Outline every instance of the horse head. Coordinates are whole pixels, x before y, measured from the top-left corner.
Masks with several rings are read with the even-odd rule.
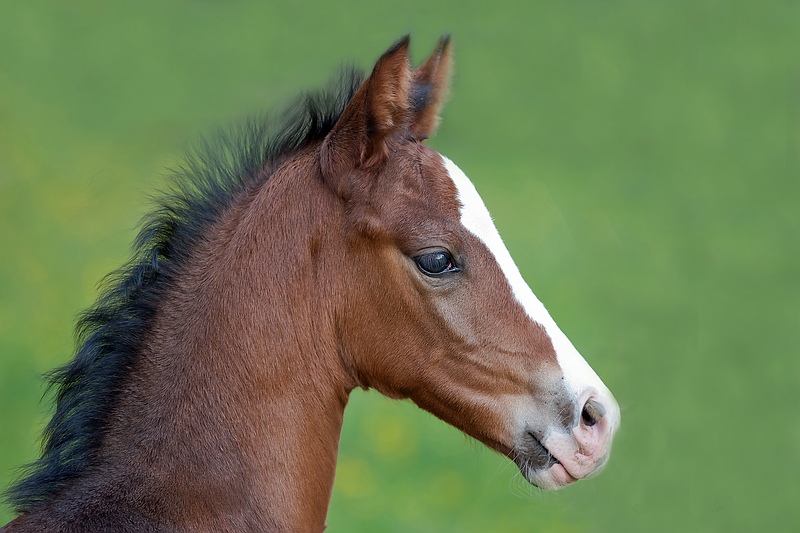
[[[598,472],[608,458],[612,437],[620,422],[619,408],[611,393],[565,336],[521,276],[474,185],[455,163],[423,143],[435,130],[448,82],[452,55],[449,39],[443,38],[430,58],[416,69],[410,69],[407,37],[382,55],[319,150],[324,181],[343,203],[346,248],[340,267],[347,286],[336,316],[342,354],[359,387],[374,388],[393,398],[406,398],[513,460],[529,482],[543,488],[557,488]]]

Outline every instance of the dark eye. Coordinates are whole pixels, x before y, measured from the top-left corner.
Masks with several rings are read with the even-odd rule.
[[[448,251],[437,251],[419,255],[413,258],[421,272],[430,276],[436,276],[447,273],[460,271],[460,269],[456,266],[452,257]]]

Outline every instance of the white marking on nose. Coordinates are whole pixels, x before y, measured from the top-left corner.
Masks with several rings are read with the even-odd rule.
[[[465,228],[482,241],[493,255],[505,275],[514,296],[531,319],[542,326],[550,338],[568,387],[578,399],[592,389],[607,409],[611,426],[617,426],[619,418],[618,407],[611,393],[557,325],[544,306],[526,283],[501,238],[485,205],[473,184],[460,168],[446,157],[442,156],[445,167],[456,186],[461,207],[461,222]]]

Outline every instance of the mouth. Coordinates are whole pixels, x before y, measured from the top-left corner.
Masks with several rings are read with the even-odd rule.
[[[515,454],[512,458],[527,481],[540,488],[547,490],[555,490],[574,482],[578,479],[572,476],[558,458],[557,458],[544,446],[539,438],[531,432],[526,432],[522,443],[516,447]]]
[[[529,432],[526,434],[527,440],[523,449],[525,458],[530,467],[541,470],[545,470],[556,464],[560,463],[533,433]]]

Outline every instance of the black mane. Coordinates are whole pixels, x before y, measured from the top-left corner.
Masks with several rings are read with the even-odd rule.
[[[52,496],[67,483],[81,474],[95,457],[117,396],[136,357],[165,289],[173,283],[190,251],[206,229],[237,196],[268,179],[271,170],[283,157],[326,137],[364,79],[363,73],[347,68],[326,90],[302,95],[278,120],[252,120],[235,131],[220,134],[185,159],[185,163],[174,173],[170,190],[157,202],[155,210],[145,218],[134,244],[132,257],[126,265],[109,275],[95,304],[80,316],[76,327],[77,349],[72,361],[48,375],[49,389],[55,392],[55,413],[44,431],[41,458],[26,467],[20,480],[6,490],[5,499],[19,512],[27,511]]]

